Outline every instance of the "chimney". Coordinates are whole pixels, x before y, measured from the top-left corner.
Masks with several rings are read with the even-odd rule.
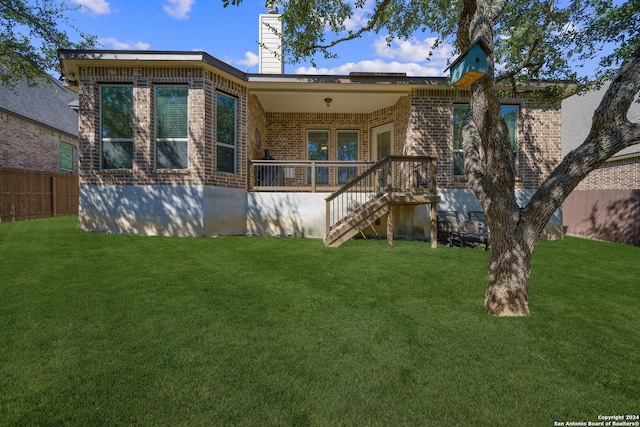
[[[259,32],[259,74],[284,74],[284,65],[281,39],[279,35],[282,31],[282,24],[279,18],[280,16],[274,7],[269,7],[269,14],[259,14],[260,27]],[[279,34],[274,33],[274,28],[277,33]]]

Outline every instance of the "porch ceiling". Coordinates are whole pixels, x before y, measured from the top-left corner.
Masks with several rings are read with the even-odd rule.
[[[405,89],[393,91],[369,91],[353,90],[349,91],[323,90],[256,90],[252,91],[258,98],[262,106],[266,112],[316,113],[369,113],[387,107],[395,105],[402,96],[407,96],[410,92]],[[332,101],[328,107],[324,99],[329,97]]]

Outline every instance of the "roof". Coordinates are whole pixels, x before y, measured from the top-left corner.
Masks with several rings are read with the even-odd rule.
[[[156,51],[124,50],[62,50],[58,51],[66,85],[72,90],[78,90],[78,76],[81,67],[139,67],[175,67],[178,61],[181,67],[202,68],[223,74],[229,79],[244,86],[259,99],[260,103],[266,112],[299,113],[316,113],[320,111],[335,113],[370,113],[397,103],[400,98],[411,94],[413,89],[451,90],[447,77],[424,77],[408,76],[404,73],[366,73],[358,72],[345,75],[256,74],[244,72],[202,51]],[[544,87],[546,82],[534,82],[531,87]],[[331,98],[330,107],[324,100]]]
[[[73,137],[78,138],[78,116],[77,111],[78,95],[63,86],[62,82],[50,76],[51,85],[41,84],[31,88],[25,80],[18,82],[13,90],[0,85],[0,111]],[[72,105],[76,105],[75,112]]]
[[[395,104],[401,97],[410,94],[412,89],[429,87],[443,89],[448,87],[447,77],[410,77],[403,73],[352,73],[347,75],[257,74],[244,72],[204,52],[190,51],[91,50],[59,50],[59,56],[66,82],[70,89],[77,90],[77,78],[81,67],[103,66],[142,67],[152,67],[175,66],[178,61],[180,66],[202,68],[223,74],[229,79],[246,87],[257,96],[266,112],[317,112],[321,110],[334,113],[368,113]],[[330,110],[326,108],[325,98],[332,98]]]

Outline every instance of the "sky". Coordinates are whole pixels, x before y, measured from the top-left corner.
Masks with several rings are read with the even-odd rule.
[[[80,6],[81,10],[70,14],[73,24],[80,30],[98,37],[101,48],[109,49],[178,51],[203,51],[243,71],[253,73],[258,73],[258,46],[259,14],[267,12],[263,0],[244,0],[240,6],[222,7],[222,0],[67,0],[67,4]],[[453,56],[450,46],[436,50],[430,60],[426,59],[435,39],[424,35],[409,41],[394,41],[391,46],[387,46],[384,34],[368,34],[360,39],[346,42],[334,49],[340,58],[327,60],[321,57],[315,58],[317,68],[312,67],[311,63],[285,64],[285,74],[331,74],[346,75],[353,71],[388,72],[403,72],[411,76],[444,76],[448,60]],[[350,25],[359,26],[366,15],[361,13],[352,18]]]
[[[65,0],[68,5],[79,6],[80,10],[72,12],[69,17],[79,30],[97,36],[102,49],[180,51],[203,51],[245,72],[258,73],[258,45],[259,15],[267,12],[263,0],[245,0],[238,6],[223,7],[222,0]],[[293,64],[285,63],[285,74],[300,74],[347,75],[351,72],[403,72],[410,76],[437,77],[447,75],[446,68],[454,56],[452,46],[444,45],[434,50],[428,60],[435,38],[424,32],[407,41],[395,40],[388,47],[385,34],[366,33],[363,37],[339,44],[331,50],[339,55],[337,59],[314,58],[317,68],[308,63]],[[363,27],[375,1],[366,0],[364,9],[355,9],[356,13],[347,23],[347,30]],[[580,75],[593,75],[596,66],[595,62],[577,70]],[[613,0],[618,4],[624,0]]]

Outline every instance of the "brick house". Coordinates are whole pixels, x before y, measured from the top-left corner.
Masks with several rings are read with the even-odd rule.
[[[600,239],[640,246],[640,145],[635,145],[619,152],[600,167],[589,174],[569,196],[563,205],[563,223],[567,234]],[[583,142],[589,132],[593,115],[609,85],[605,84],[602,88],[580,95],[574,95],[562,101],[562,121],[563,157]],[[632,122],[640,122],[640,104],[633,103],[627,115]]]
[[[467,187],[463,175],[460,139],[453,127],[467,108],[468,92],[451,87],[443,77],[411,77],[396,73],[352,73],[348,76],[282,75],[280,66],[261,65],[260,73],[246,74],[202,52],[122,51],[59,51],[67,86],[79,93],[80,165],[81,186],[79,220],[82,231],[190,236],[261,235],[327,237],[331,225],[367,205],[371,214],[354,232],[422,238],[433,232],[429,214],[437,209],[467,211],[480,210],[479,202]],[[511,131],[517,171],[517,192],[524,202],[561,159],[560,110],[546,109],[526,97],[503,99],[503,108]],[[544,236],[561,238],[560,212],[551,219]],[[325,199],[348,183],[349,197],[330,207]],[[380,194],[380,186],[390,189],[387,197],[375,206],[360,196]],[[265,50],[260,57],[273,61]]]
[[[18,82],[13,90],[0,85],[0,121],[3,130],[0,134],[0,169],[11,170],[77,173],[78,127],[77,94],[63,87],[63,83],[51,77],[50,84],[31,87],[24,81]]]

